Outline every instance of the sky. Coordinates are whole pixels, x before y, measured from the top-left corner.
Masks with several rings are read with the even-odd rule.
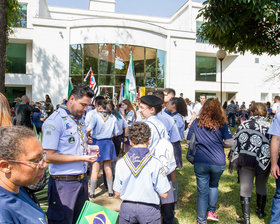
[[[186,0],[116,0],[116,12],[122,13],[153,16],[166,17],[170,17],[183,5],[188,1]],[[49,6],[58,6],[72,8],[84,9],[88,9],[89,0],[45,0]],[[194,0],[199,2],[203,2],[203,0]]]

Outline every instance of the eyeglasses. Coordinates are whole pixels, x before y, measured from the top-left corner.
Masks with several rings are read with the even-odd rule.
[[[47,154],[45,151],[43,154],[42,160],[41,158],[40,161],[36,163],[37,162],[25,161],[9,160],[7,160],[7,161],[15,163],[18,163],[29,166],[30,165],[28,164],[37,166],[35,168],[42,168],[43,165],[46,160]],[[34,168],[35,167],[30,166],[30,167]]]

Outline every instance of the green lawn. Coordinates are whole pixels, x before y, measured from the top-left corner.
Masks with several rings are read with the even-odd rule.
[[[177,171],[177,178],[179,187],[178,200],[178,209],[176,212],[176,216],[178,223],[183,224],[196,223],[196,199],[197,195],[196,184],[196,180],[195,175],[193,169],[193,165],[188,162],[185,158],[186,150],[187,150],[185,146],[182,147],[183,153],[183,162],[184,166],[181,170]],[[217,213],[219,217],[219,223],[225,224],[236,223],[235,219],[239,215],[241,215],[241,209],[239,201],[239,185],[237,182],[237,172],[230,174],[228,168],[228,160],[227,162],[227,166],[220,180],[219,185],[219,197],[217,205]],[[260,220],[255,213],[256,203],[255,188],[252,194],[251,211],[251,223],[255,224],[259,224],[268,223],[270,218],[270,213],[272,205],[272,199],[275,192],[275,180],[270,176],[268,183],[268,199],[266,209],[267,216],[264,220]],[[226,154],[230,150],[226,149]]]
[[[197,195],[196,184],[196,179],[193,170],[193,165],[188,162],[185,158],[186,150],[186,146],[182,145],[183,155],[183,168],[177,171],[177,178],[179,187],[178,198],[178,210],[176,210],[176,217],[179,224],[189,224],[196,223],[196,199]],[[224,224],[236,223],[235,220],[236,216],[241,214],[241,210],[239,200],[239,185],[237,182],[237,173],[230,174],[228,170],[228,163],[227,167],[222,176],[219,185],[219,199],[217,205],[217,213],[219,217],[219,223]],[[272,204],[272,198],[274,194],[275,190],[275,180],[270,176],[268,183],[268,199],[267,203],[266,212],[269,215],[263,220],[259,220],[255,213],[256,201],[255,190],[252,195],[251,212],[251,224],[259,224],[268,223]],[[45,212],[47,208],[47,185],[45,189],[37,193],[39,200],[40,198],[41,206]],[[228,150],[227,148],[226,153],[227,155]]]

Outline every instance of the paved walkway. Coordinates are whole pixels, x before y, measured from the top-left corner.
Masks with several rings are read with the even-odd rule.
[[[105,188],[103,183],[99,185],[95,191],[95,198],[90,200],[91,201],[97,204],[105,207],[112,210],[119,212],[120,206],[122,201],[121,200],[121,199],[114,196],[113,198],[108,198],[108,190]]]

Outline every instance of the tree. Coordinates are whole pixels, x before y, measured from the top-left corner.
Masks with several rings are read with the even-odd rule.
[[[203,7],[200,11],[197,18],[202,16],[205,20],[198,33],[201,39],[208,40],[210,44],[213,44],[229,52],[239,52],[244,54],[246,51],[250,51],[254,54],[260,55],[266,53],[269,55],[276,55],[280,53],[280,20],[279,16],[280,6],[280,0],[208,0],[203,3]]]
[[[19,20],[20,16],[20,5],[17,0],[0,0],[0,92],[3,93],[5,92],[5,79],[6,57],[6,46],[8,42],[8,35],[12,33],[13,32],[12,28],[16,25]]]

